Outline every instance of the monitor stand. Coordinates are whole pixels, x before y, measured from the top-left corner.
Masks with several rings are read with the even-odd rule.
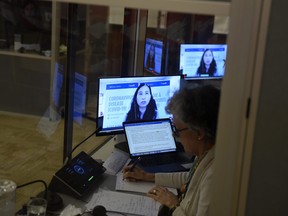
[[[115,135],[117,136],[117,140],[118,142],[113,146],[116,148],[124,152],[129,153],[128,145],[124,134],[120,134],[122,135]]]

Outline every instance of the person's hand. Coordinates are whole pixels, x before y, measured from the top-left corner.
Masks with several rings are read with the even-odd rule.
[[[170,208],[174,208],[173,207],[178,205],[179,204],[179,200],[177,196],[171,192],[166,188],[164,187],[163,187],[158,186],[154,187],[148,191],[147,196],[151,197],[152,198],[156,201],[160,202],[161,204],[166,206]]]
[[[134,170],[131,170],[132,165],[130,165],[125,167],[124,166],[123,173],[123,179],[130,181],[154,181],[155,179],[155,178],[154,174],[146,172],[137,166],[132,169]]]

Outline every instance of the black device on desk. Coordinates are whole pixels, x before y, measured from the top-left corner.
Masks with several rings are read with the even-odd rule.
[[[71,195],[77,198],[81,198],[88,194],[91,189],[92,188],[97,185],[97,183],[100,179],[101,175],[107,170],[101,164],[96,161],[91,157],[82,151],[76,156],[67,164],[63,166],[60,170],[55,173],[49,186],[49,189],[52,191],[66,194]]]

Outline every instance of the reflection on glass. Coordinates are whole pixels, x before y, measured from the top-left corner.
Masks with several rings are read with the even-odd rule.
[[[97,82],[99,77],[113,77],[138,75],[147,76],[155,76],[180,74],[180,49],[182,44],[226,44],[228,19],[212,15],[206,15],[157,10],[146,10],[128,7],[114,7],[95,5],[76,4],[77,11],[73,15],[75,19],[75,28],[73,32],[68,31],[69,21],[68,17],[69,7],[68,3],[58,3],[53,8],[51,1],[35,1],[31,4],[26,4],[26,1],[1,0],[0,5],[0,64],[1,81],[0,90],[1,94],[0,107],[0,142],[1,148],[0,163],[8,176],[16,182],[23,183],[29,180],[22,171],[32,172],[31,166],[35,172],[34,176],[49,182],[52,174],[61,166],[62,162],[64,136],[72,136],[72,146],[76,145],[95,130],[95,125],[98,99],[101,105],[105,99],[103,94],[98,97]],[[66,92],[67,70],[71,65],[67,65],[67,56],[69,52],[68,35],[73,36],[73,42],[76,48],[73,72],[76,76],[75,94],[71,94],[76,102],[75,111],[77,117],[73,123],[73,133],[64,135],[64,129],[65,103],[69,94]],[[89,151],[99,145],[106,138],[93,136],[78,149]],[[148,66],[148,50],[152,48],[155,43],[155,65]],[[18,196],[17,209],[28,199],[24,193]],[[224,23],[222,27],[217,24]]]

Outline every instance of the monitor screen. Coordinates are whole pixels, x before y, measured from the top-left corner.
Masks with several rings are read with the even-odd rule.
[[[181,73],[185,79],[218,79],[224,77],[226,59],[227,45],[225,44],[180,44],[180,61],[179,68]]]
[[[162,59],[163,51],[163,41],[149,38],[146,38],[145,46],[144,65],[144,69],[148,71],[152,72],[156,74],[161,74]]]
[[[161,76],[151,76],[104,78],[98,78],[98,89],[97,120],[97,131],[96,135],[106,135],[124,133],[122,123],[126,121],[148,120],[152,119],[167,118],[172,117],[165,111],[165,107],[169,98],[174,94],[174,92],[180,89],[181,75]]]

